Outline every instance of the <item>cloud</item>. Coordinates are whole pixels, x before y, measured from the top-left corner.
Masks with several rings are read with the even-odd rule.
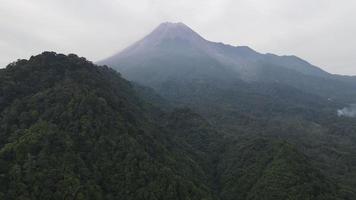
[[[350,105],[349,107],[345,107],[345,108],[337,110],[338,117],[339,116],[352,117],[356,117],[356,104],[352,104],[354,105]]]
[[[356,50],[356,15],[354,11],[356,1],[350,0],[331,1],[319,0],[299,0],[272,0],[268,1],[252,0],[129,0],[106,0],[102,1],[90,0],[37,0],[33,1],[23,0],[0,0],[0,51],[0,66],[4,66],[8,63],[19,58],[26,58],[33,54],[37,54],[45,50],[51,50],[66,53],[73,52],[94,61],[104,58],[122,49],[145,35],[161,22],[168,21],[181,21],[190,26],[204,37],[209,40],[227,43],[234,45],[247,45],[263,53],[292,54],[297,55],[333,73],[350,74],[356,75],[356,58],[354,54]]]

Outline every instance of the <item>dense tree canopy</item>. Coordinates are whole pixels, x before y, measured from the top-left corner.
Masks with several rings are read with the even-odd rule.
[[[84,59],[72,54],[67,56],[50,52],[46,52],[26,60],[18,60],[0,71],[0,199],[38,200],[43,199],[99,199],[166,200],[170,199],[213,200],[248,199],[252,200],[317,199],[347,199],[348,194],[352,200],[352,191],[345,186],[354,184],[353,180],[346,180],[336,168],[324,170],[323,165],[328,163],[317,160],[312,156],[321,151],[327,151],[323,147],[328,140],[322,140],[318,152],[314,152],[315,148],[299,147],[311,143],[294,141],[295,132],[306,130],[305,134],[314,134],[304,140],[319,139],[324,130],[317,124],[313,125],[295,116],[286,118],[283,124],[275,115],[270,121],[252,116],[240,116],[232,128],[222,128],[216,124],[224,121],[217,116],[207,115],[203,117],[190,108],[173,108],[152,91],[140,86],[136,86],[121,78],[120,74],[105,66],[97,66]],[[332,119],[322,118],[319,123],[328,123],[328,133],[349,136],[354,128],[349,125],[354,121],[345,122],[344,131],[336,131],[340,124]],[[335,145],[335,158],[344,153],[346,157],[351,155],[341,151]],[[344,166],[350,166],[352,159],[345,159]],[[163,104],[165,109],[158,108]],[[266,129],[265,122],[270,125]]]

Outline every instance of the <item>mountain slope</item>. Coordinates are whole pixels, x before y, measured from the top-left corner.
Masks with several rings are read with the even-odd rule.
[[[241,46],[236,47],[219,43],[211,42],[206,40],[182,23],[163,23],[141,40],[135,43],[131,46],[112,56],[99,62],[101,64],[106,64],[121,72],[127,79],[156,88],[168,81],[173,80],[189,81],[193,80],[208,79],[212,81],[229,81],[239,79],[251,82],[276,82],[297,88],[308,93],[314,93],[328,99],[334,99],[346,103],[353,103],[356,99],[356,95],[354,91],[356,87],[356,79],[353,77],[343,77],[330,74],[295,56],[278,56],[271,54],[261,54],[247,47]]]
[[[219,165],[222,189],[222,195],[223,199],[245,199],[254,200],[263,199],[267,200],[280,199],[338,199],[337,192],[333,183],[324,178],[318,171],[313,168],[306,157],[301,154],[291,145],[281,142],[273,142],[263,139],[258,139],[247,142],[243,145],[235,145],[230,147],[229,152],[223,157],[223,161]]]
[[[213,199],[210,191],[201,178],[200,168],[193,160],[181,153],[180,149],[174,149],[166,131],[158,129],[150,120],[140,99],[136,97],[131,85],[112,70],[106,67],[98,67],[85,60],[74,55],[65,56],[53,53],[44,53],[27,60],[21,60],[1,71],[1,114],[0,123],[1,127],[0,160],[1,164],[0,189],[1,199]]]
[[[72,54],[67,56],[50,52],[46,52],[26,60],[19,60],[0,72],[0,199],[143,199],[147,200],[180,199],[214,199],[218,200],[239,199],[266,199],[265,193],[269,193],[268,199],[285,199],[286,192],[293,191],[288,197],[292,199],[305,199],[312,198],[336,199],[340,197],[338,185],[319,171],[303,154],[285,142],[277,142],[270,140],[237,139],[221,133],[202,117],[188,109],[175,109],[170,113],[166,113],[140,99],[133,86],[116,72],[104,66],[96,66],[84,59]],[[243,186],[250,181],[240,176],[242,171],[252,170],[257,181],[251,190],[245,190]],[[290,180],[279,178],[286,175],[292,175]],[[265,162],[272,158],[273,162]],[[266,169],[262,174],[260,169]]]
[[[278,56],[271,54],[261,54],[247,47],[238,47],[207,41],[183,24],[164,23],[147,36],[130,47],[101,62],[110,66],[119,71],[128,79],[152,88],[174,106],[186,106],[208,119],[214,128],[235,139],[261,137],[271,139],[282,139],[293,145],[299,151],[304,154],[326,175],[336,180],[341,186],[346,195],[353,199],[356,193],[356,169],[354,165],[356,159],[355,118],[339,117],[336,111],[356,102],[356,77],[334,75],[326,72],[295,56]]]

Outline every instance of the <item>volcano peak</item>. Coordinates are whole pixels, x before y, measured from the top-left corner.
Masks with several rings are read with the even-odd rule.
[[[162,23],[149,34],[145,39],[149,38],[153,40],[158,41],[168,39],[181,39],[190,41],[203,40],[204,40],[201,36],[186,25],[184,23],[180,22],[172,23],[174,22],[166,22]]]

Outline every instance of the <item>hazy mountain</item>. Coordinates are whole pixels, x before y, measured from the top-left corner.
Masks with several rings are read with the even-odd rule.
[[[356,78],[352,77],[344,77],[330,74],[315,66],[295,56],[279,56],[271,54],[262,54],[257,52],[246,46],[234,46],[208,41],[203,38],[187,26],[181,23],[171,23],[167,22],[160,25],[145,37],[122,51],[98,63],[102,64],[106,64],[121,72],[128,79],[147,85],[154,87],[159,87],[166,82],[174,80],[185,81],[204,79],[208,79],[212,81],[219,80],[230,81],[238,79],[250,82],[275,82],[295,87],[305,92],[317,94],[325,98],[336,99],[347,103],[351,103],[356,100],[356,95],[354,91],[356,87]]]

